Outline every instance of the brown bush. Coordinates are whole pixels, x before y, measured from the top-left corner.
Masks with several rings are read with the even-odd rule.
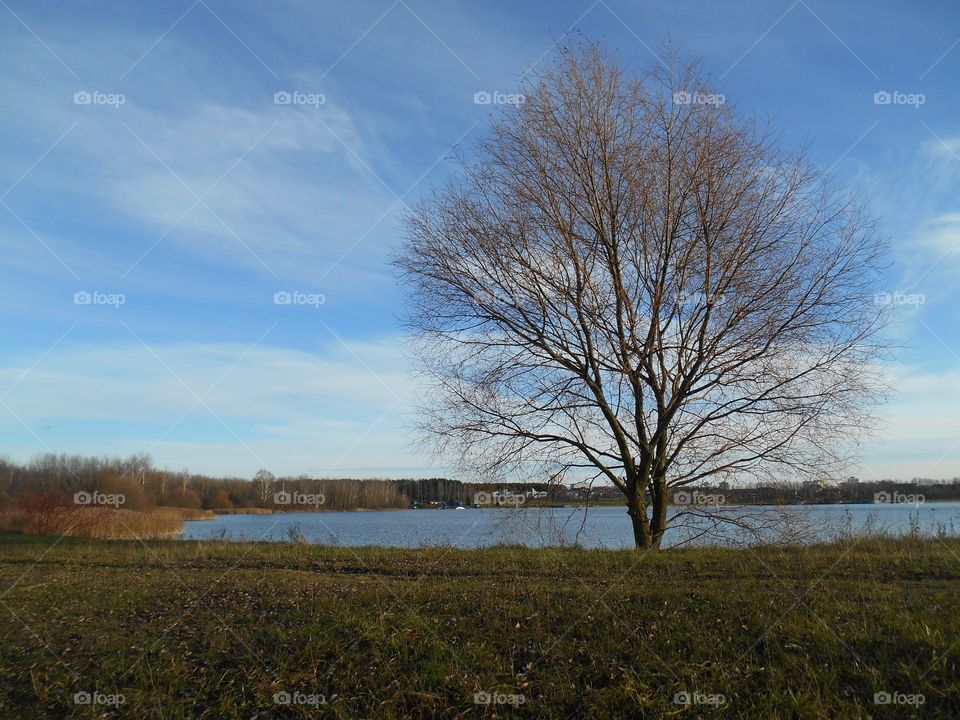
[[[106,507],[97,507],[74,505],[64,497],[53,493],[36,493],[24,497],[8,509],[0,513],[0,530],[36,534],[58,535],[104,539],[150,539],[174,536],[182,531],[184,521],[214,517],[213,513],[201,510],[165,507],[144,511]]]

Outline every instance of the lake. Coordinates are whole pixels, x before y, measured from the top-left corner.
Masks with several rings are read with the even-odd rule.
[[[269,515],[223,514],[212,520],[186,522],[182,538],[189,540],[214,539],[279,542],[301,540],[317,544],[353,546],[373,545],[400,547],[449,546],[471,549],[507,543],[537,547],[578,544],[590,548],[628,548],[633,546],[630,521],[623,507],[594,507],[587,510],[572,508],[401,510],[361,512],[278,513]],[[667,530],[663,546],[696,545],[718,545],[735,546],[772,542],[804,543],[833,540],[845,536],[876,532],[960,535],[960,502],[913,504],[874,504],[783,506],[727,506],[714,518],[701,514],[684,515],[683,526]],[[759,527],[754,533],[744,531],[743,525]],[[684,509],[673,507],[671,517]]]

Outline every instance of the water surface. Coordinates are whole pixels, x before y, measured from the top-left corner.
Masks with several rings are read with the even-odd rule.
[[[216,539],[262,541],[302,540],[319,544],[354,546],[374,545],[410,548],[441,545],[463,548],[487,547],[502,544],[519,544],[536,547],[578,544],[590,548],[624,548],[633,546],[631,524],[624,507],[598,507],[586,509],[557,508],[438,510],[396,510],[363,512],[278,513],[270,515],[221,515],[212,520],[186,522],[183,539]],[[875,504],[784,506],[743,506],[724,508],[719,516],[723,523],[700,515],[683,516],[684,526],[668,530],[663,545],[739,545],[766,542],[812,542],[832,540],[844,535],[883,532],[893,534],[960,534],[960,502],[916,504]],[[746,532],[740,525],[760,526],[760,531]],[[673,507],[671,517],[679,511]]]

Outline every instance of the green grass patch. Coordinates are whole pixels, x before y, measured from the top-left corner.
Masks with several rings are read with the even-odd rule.
[[[292,544],[154,541],[113,541],[1,535],[0,545],[0,716],[14,718],[66,717],[201,718],[331,717],[336,718],[528,717],[533,718],[847,718],[960,717],[960,540],[878,540],[806,548],[686,549],[654,554],[600,550],[500,548],[486,550],[337,548]],[[76,704],[74,694],[97,691],[104,700],[122,693],[124,704]],[[923,694],[924,704],[875,704],[875,693],[889,693],[899,700]],[[275,704],[276,693],[290,693],[292,704]],[[675,703],[687,692],[692,704]]]

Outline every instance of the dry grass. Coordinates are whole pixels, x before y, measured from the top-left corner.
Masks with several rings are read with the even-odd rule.
[[[161,506],[148,511],[152,513],[164,515],[170,517],[176,517],[182,520],[202,520],[213,519],[217,517],[216,512],[212,510],[165,506]]]
[[[210,511],[170,507],[159,507],[144,511],[96,507],[57,506],[45,508],[41,511],[32,511],[21,508],[13,508],[0,512],[0,530],[37,535],[55,535],[101,539],[155,539],[172,537],[182,532],[184,520],[210,519],[216,516]]]

